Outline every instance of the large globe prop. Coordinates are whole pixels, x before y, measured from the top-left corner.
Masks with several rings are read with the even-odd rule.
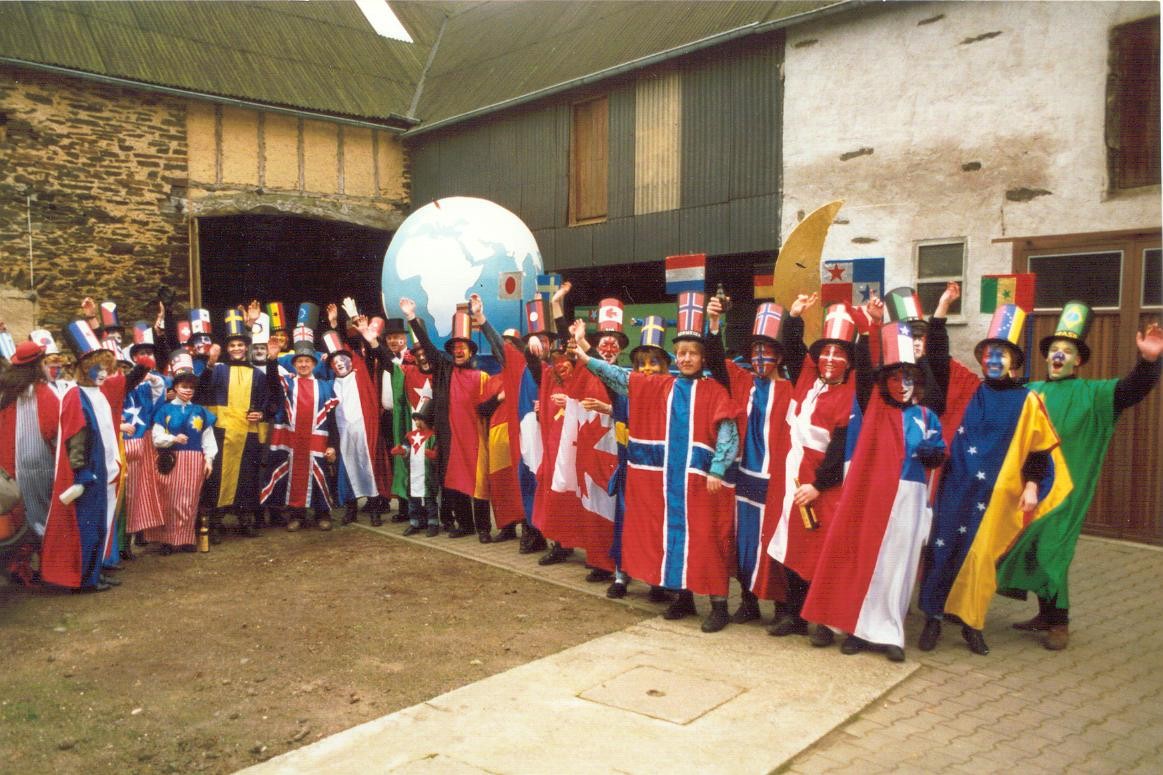
[[[524,333],[524,302],[535,297],[537,277],[542,271],[542,258],[532,233],[516,215],[492,202],[478,198],[450,197],[427,204],[408,217],[393,236],[385,257],[382,276],[382,299],[388,316],[400,316],[399,300],[404,296],[416,301],[417,315],[424,320],[433,342],[441,348],[451,332],[452,319],[458,304],[466,303],[471,293],[480,294],[489,323],[499,332],[512,327]],[[481,354],[490,354],[488,343],[479,334],[475,334]]]

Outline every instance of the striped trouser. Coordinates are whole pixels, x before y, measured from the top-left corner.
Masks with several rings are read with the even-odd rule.
[[[149,436],[125,440],[126,460],[126,496],[127,530],[132,533],[151,528],[161,527],[164,523],[156,466],[156,452]]]
[[[204,455],[199,450],[176,451],[176,464],[169,474],[159,474],[157,478],[164,516],[164,526],[147,531],[146,539],[176,546],[193,545],[195,541],[195,531],[200,495],[204,480]]]

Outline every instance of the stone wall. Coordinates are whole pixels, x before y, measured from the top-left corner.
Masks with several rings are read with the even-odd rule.
[[[61,327],[74,318],[79,301],[85,296],[116,301],[124,324],[143,316],[161,283],[173,287],[179,299],[187,298],[189,278],[188,228],[181,203],[186,194],[187,156],[184,102],[172,98],[60,76],[4,66],[0,68],[0,111],[6,119],[6,135],[0,145],[0,289],[28,291],[31,279],[37,293],[37,323],[50,329],[59,339]],[[29,216],[32,241],[32,278],[29,271]],[[28,331],[13,329],[14,337],[23,338]]]

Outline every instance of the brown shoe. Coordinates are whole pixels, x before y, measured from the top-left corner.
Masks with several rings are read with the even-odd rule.
[[[1064,624],[1050,627],[1044,642],[1044,647],[1049,650],[1063,650],[1067,648],[1069,639],[1068,625]]]
[[[287,522],[286,527],[287,532],[295,532],[301,529],[302,524],[300,519],[294,518]]]
[[[1021,631],[1049,631],[1053,626],[1045,620],[1040,613],[1029,620],[1013,623],[1011,628]]]
[[[318,520],[317,526],[320,531],[330,531],[332,528],[332,523],[330,519],[323,518]]]

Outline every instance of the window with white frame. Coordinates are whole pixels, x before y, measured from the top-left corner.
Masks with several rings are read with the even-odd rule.
[[[1157,248],[1148,248],[1143,251],[1143,260],[1144,268],[1143,275],[1142,298],[1141,302],[1143,307],[1163,308],[1163,249]]]
[[[966,244],[964,238],[953,240],[935,240],[918,243],[916,247],[916,278],[915,288],[920,298],[923,310],[929,315],[935,309],[948,282],[953,281],[961,285],[964,292],[964,275]],[[962,313],[961,298],[951,305],[948,318],[961,320]]]

